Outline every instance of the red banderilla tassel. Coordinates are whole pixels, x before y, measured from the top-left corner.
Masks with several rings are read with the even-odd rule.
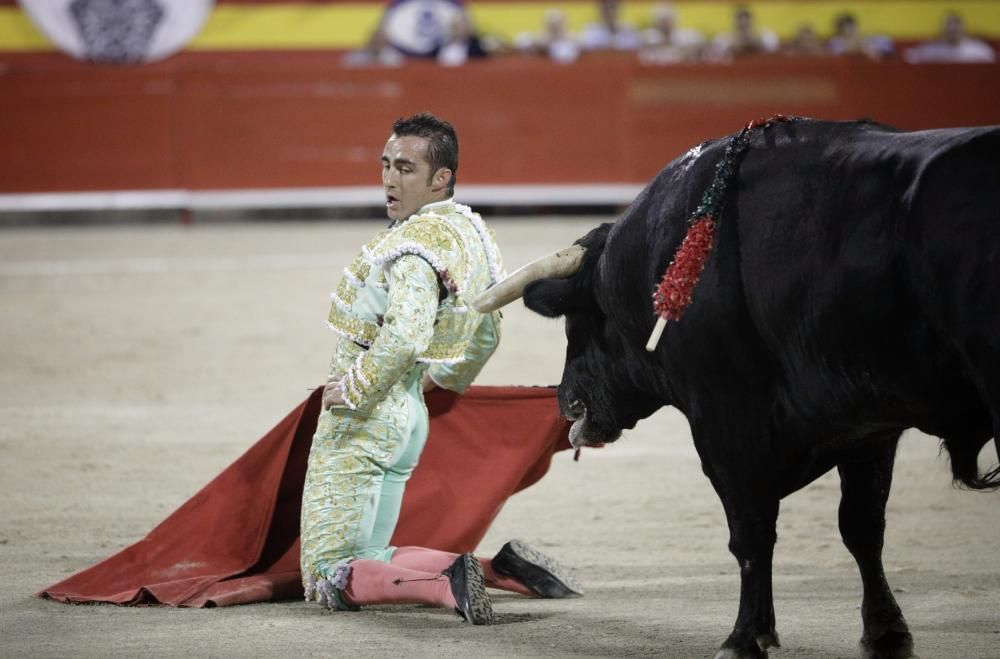
[[[693,290],[699,279],[712,247],[716,224],[710,214],[696,220],[689,228],[686,235],[653,295],[654,313],[660,317],[646,348],[650,351],[655,349],[666,321],[680,319],[692,300]]]

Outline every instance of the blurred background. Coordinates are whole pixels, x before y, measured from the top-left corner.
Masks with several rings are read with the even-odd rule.
[[[384,215],[377,166],[389,125],[396,117],[428,109],[454,122],[462,141],[459,201],[508,213],[562,210],[606,212],[627,203],[662,166],[700,141],[733,132],[752,119],[778,113],[837,119],[870,118],[906,129],[1000,123],[1000,0],[763,0],[740,5],[718,0],[557,2],[504,0],[0,0],[0,218],[31,221],[141,213],[190,220],[201,215],[306,214]]]

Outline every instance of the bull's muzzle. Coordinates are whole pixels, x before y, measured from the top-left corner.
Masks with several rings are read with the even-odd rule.
[[[569,431],[569,441],[574,448],[589,447],[598,447],[603,446],[608,442],[614,441],[620,436],[620,432],[608,433],[603,433],[599,430],[589,421],[585,408],[580,417],[575,419]]]

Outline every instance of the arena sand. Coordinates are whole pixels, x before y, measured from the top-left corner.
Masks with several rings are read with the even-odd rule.
[[[732,626],[738,602],[738,577],[720,504],[701,472],[684,418],[665,409],[607,449],[586,451],[578,464],[560,454],[544,481],[509,501],[480,549],[489,555],[512,536],[525,538],[574,568],[588,591],[580,600],[544,601],[497,595],[498,625],[472,628],[447,611],[416,606],[372,608],[359,613],[329,613],[297,601],[207,610],[62,605],[32,598],[30,594],[134,542],[242,452],[323,380],[334,338],[324,326],[329,294],[357,247],[378,228],[377,222],[333,222],[21,229],[0,230],[0,605],[0,655],[7,657],[287,657],[348,655],[437,657],[570,656],[711,657]],[[886,570],[925,659],[1000,657],[1000,496],[957,491],[934,439],[911,432],[903,441],[888,511]],[[783,502],[774,572],[777,624],[784,645],[772,657],[853,657],[860,632],[860,583],[853,561],[841,543],[837,529],[838,481],[830,474]],[[553,384],[559,381],[564,347],[562,323],[533,316],[518,304],[506,311],[504,342],[479,382],[486,384]],[[599,222],[595,218],[529,218],[494,222],[509,270],[568,243]]]

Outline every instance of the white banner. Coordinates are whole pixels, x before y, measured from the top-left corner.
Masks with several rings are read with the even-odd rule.
[[[130,63],[156,60],[166,57],[180,50],[200,31],[213,7],[215,0],[19,0],[20,5],[36,25],[59,49],[75,58],[101,62]]]

